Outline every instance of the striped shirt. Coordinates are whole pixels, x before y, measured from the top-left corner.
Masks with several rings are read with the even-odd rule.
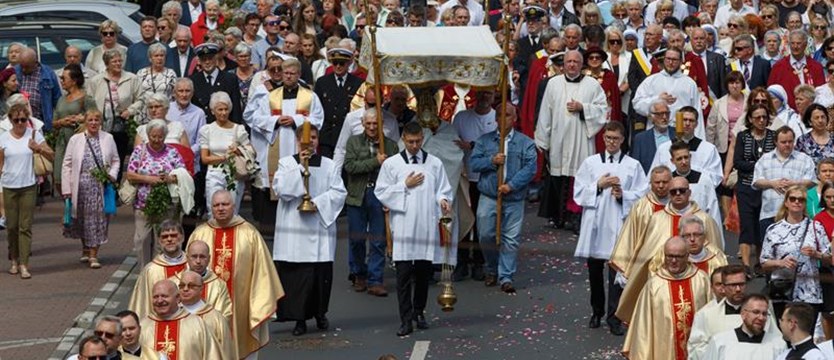
[[[766,129],[764,140],[759,141],[755,140],[750,130],[741,131],[737,136],[733,161],[734,167],[738,172],[738,183],[747,186],[752,185],[754,168],[756,163],[763,154],[773,151],[775,148],[775,132],[769,129]]]
[[[777,156],[778,151],[774,150],[763,155],[756,164],[753,177],[753,183],[763,180],[775,180],[780,179],[813,181],[816,177],[815,172],[815,165],[812,159],[806,154],[797,151],[793,151],[784,161]],[[762,194],[762,203],[760,215],[760,220],[774,217],[782,203],[784,196],[772,188],[770,189],[765,189]]]

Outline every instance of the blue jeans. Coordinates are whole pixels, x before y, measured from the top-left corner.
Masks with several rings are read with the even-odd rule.
[[[382,285],[384,269],[386,245],[383,207],[374,194],[374,188],[366,188],[362,207],[352,206],[347,206],[347,212],[349,228],[349,265],[350,273],[363,278],[367,278],[369,286]],[[366,241],[370,241],[370,254],[368,254],[368,261],[366,265]]]
[[[518,251],[521,228],[524,215],[524,201],[508,202],[503,202],[501,243],[500,254],[495,243],[496,235],[496,200],[483,195],[481,195],[477,215],[477,224],[482,250],[486,260],[484,270],[487,275],[497,275],[500,284],[511,282],[517,268],[516,259]]]

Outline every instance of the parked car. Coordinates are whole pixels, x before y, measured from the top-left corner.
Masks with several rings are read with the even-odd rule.
[[[56,70],[65,65],[63,54],[65,49],[71,45],[78,47],[82,51],[84,60],[87,54],[92,48],[101,44],[101,38],[98,32],[99,23],[95,22],[71,21],[4,21],[0,20],[0,62],[4,63],[8,56],[9,45],[14,42],[18,42],[36,50],[41,63]],[[132,42],[126,36],[122,35],[117,40],[121,45],[129,46]]]
[[[35,21],[78,21],[91,22],[99,24],[108,19],[116,21],[123,30],[123,34],[133,42],[141,41],[140,27],[139,23],[144,15],[139,11],[140,5],[122,1],[98,0],[12,0],[8,1],[0,1],[0,20]]]

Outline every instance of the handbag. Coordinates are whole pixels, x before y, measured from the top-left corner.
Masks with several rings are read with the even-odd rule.
[[[123,118],[116,113],[116,105],[113,100],[112,93],[110,86],[110,80],[105,77],[103,78],[107,84],[107,89],[111,111],[112,120],[111,129],[104,129],[109,131],[111,133],[120,133],[126,131],[126,119]]]
[[[68,198],[64,200],[64,210],[63,219],[62,223],[65,228],[68,228],[72,226],[72,203],[71,199]]]
[[[103,192],[103,207],[104,213],[108,215],[112,215],[116,213],[116,209],[117,205],[116,197],[115,186],[113,182],[108,180],[104,185]],[[101,163],[92,147],[88,137],[85,134],[85,140],[88,147],[92,155],[97,167],[101,171],[105,171],[101,164]]]
[[[257,162],[256,157],[256,152],[251,144],[244,145],[237,146],[241,154],[235,154],[234,159],[235,174],[236,180],[248,180],[257,175],[260,171],[260,167]],[[241,126],[240,124],[235,126]]]
[[[121,203],[125,205],[132,206],[135,202],[137,191],[136,187],[128,181],[127,176],[124,176],[120,185],[118,189],[118,197]],[[142,149],[142,153],[140,156],[140,160],[144,158],[146,149],[143,145]]]
[[[53,164],[51,160],[47,159],[44,155],[37,153],[33,152],[33,156],[34,170],[36,176],[45,176],[53,172]],[[34,129],[34,125],[32,125],[32,139],[35,140],[36,130]]]
[[[789,302],[793,301],[793,296],[798,266],[794,270],[786,269],[778,269],[772,272],[767,282],[768,294],[772,302]],[[799,239],[803,242],[807,233],[810,221],[808,221],[803,232]]]

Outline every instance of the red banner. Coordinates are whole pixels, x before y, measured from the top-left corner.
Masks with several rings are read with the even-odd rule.
[[[692,323],[694,318],[695,306],[691,287],[690,283],[690,279],[668,281],[671,300],[673,325],[675,344],[675,358],[678,360],[687,360],[687,344]]]
[[[170,321],[162,321],[156,322],[155,331],[155,350],[166,354],[169,360],[178,360],[178,340],[179,320],[172,320]]]

